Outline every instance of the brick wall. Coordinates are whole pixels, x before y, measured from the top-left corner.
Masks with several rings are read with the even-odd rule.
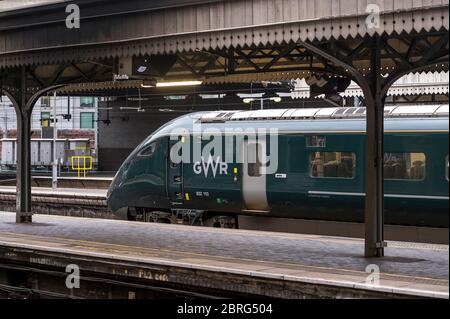
[[[7,137],[5,138],[16,138],[17,136],[17,130],[8,130]],[[39,130],[32,130],[32,134],[31,138],[41,138],[41,131]]]
[[[94,140],[95,136],[94,131],[90,130],[58,130],[58,138],[65,138],[72,139],[83,138],[87,138],[93,140]]]
[[[92,130],[58,130],[58,138],[77,139],[89,139],[90,141],[90,148],[94,148],[95,146],[94,142],[95,138],[95,132]]]

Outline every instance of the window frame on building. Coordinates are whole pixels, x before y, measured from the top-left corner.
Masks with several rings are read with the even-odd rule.
[[[46,111],[42,112],[41,112],[40,116],[41,128],[46,128],[51,127],[51,113]],[[44,116],[45,113],[45,118]],[[43,124],[46,123],[45,125]]]
[[[94,97],[91,97],[87,96],[85,97],[80,97],[80,107],[83,108],[93,108],[95,105],[95,101]],[[83,100],[87,100],[85,99],[89,99],[90,102],[88,103],[83,103]]]
[[[94,112],[80,112],[80,129],[85,130],[93,130],[94,128]],[[86,116],[88,113],[91,116],[90,121],[91,122],[89,126],[90,127],[84,126],[86,125],[82,124],[87,122],[83,122],[83,116]]]
[[[49,108],[51,105],[51,97],[49,96],[42,96],[40,100],[40,106],[44,108]]]

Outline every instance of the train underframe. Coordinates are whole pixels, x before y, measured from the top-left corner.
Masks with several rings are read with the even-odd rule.
[[[260,217],[263,215],[257,214],[239,213],[212,211],[197,209],[177,208],[169,209],[135,208],[128,208],[127,219],[133,221],[200,226],[222,228],[239,228],[239,220],[240,216],[253,216]],[[435,218],[431,221],[427,219],[430,215],[421,210],[412,210],[404,211],[385,209],[385,216],[386,218],[385,223],[390,225],[441,228],[448,228],[448,216],[440,210],[434,212]],[[284,216],[280,210],[274,210],[279,213],[264,215],[265,217],[289,220],[295,219],[339,222],[362,223],[364,222],[363,208],[356,209],[346,216],[336,217],[336,208],[313,207],[300,207],[302,213],[295,217],[289,216]],[[121,217],[125,217],[124,213]]]
[[[238,221],[238,216],[234,214],[230,214],[216,213],[203,210],[189,209],[173,209],[169,211],[155,210],[147,208],[129,208],[128,213],[128,220],[132,221],[136,221],[156,223],[173,224],[210,227],[235,229],[239,228]]]

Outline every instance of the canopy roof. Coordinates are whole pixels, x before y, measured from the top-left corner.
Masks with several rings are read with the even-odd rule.
[[[3,0],[1,1],[0,2],[0,12],[9,12],[13,11],[27,8],[31,8],[40,6],[54,4],[56,3],[67,2],[71,0]]]
[[[176,0],[162,1],[131,0],[127,1],[97,1],[79,1],[81,8],[81,29],[66,29],[65,24],[67,13],[61,8],[55,11],[51,6],[35,7],[25,12],[0,12],[0,67],[37,64],[49,64],[125,56],[193,52],[197,50],[214,50],[227,48],[266,47],[301,41],[322,41],[332,39],[353,39],[375,34],[393,34],[429,32],[435,30],[448,30],[448,0],[418,1],[374,1],[379,4],[372,13],[380,15],[379,25],[367,24],[368,12],[375,7],[368,7],[366,0],[293,0],[275,1],[271,0],[181,1]],[[36,0],[23,2],[34,5],[60,1]],[[7,0],[3,7],[15,2]]]
[[[393,84],[386,96],[398,96],[421,95],[444,94],[449,94],[449,72],[437,72],[435,73],[421,72],[419,73],[411,73],[406,75]],[[310,88],[303,79],[298,79],[296,83],[295,89],[292,93],[292,98],[296,99],[301,98],[310,98]],[[363,96],[363,92],[356,83],[352,82],[346,91],[340,95],[347,97]]]

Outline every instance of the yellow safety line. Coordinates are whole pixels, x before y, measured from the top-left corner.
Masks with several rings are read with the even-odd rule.
[[[128,249],[140,249],[170,253],[196,256],[214,258],[230,259],[238,261],[243,261],[263,263],[272,263],[277,265],[301,267],[308,268],[326,270],[340,271],[368,275],[368,273],[364,271],[345,269],[340,269],[322,266],[313,266],[309,265],[280,262],[265,261],[253,259],[233,257],[228,256],[226,257],[200,253],[177,251],[179,250],[161,249],[135,246],[131,246],[120,244],[96,242],[66,238],[56,237],[47,237],[29,234],[24,234],[8,232],[0,232],[0,234],[13,235],[17,237],[33,237],[37,239],[53,239],[83,244],[91,244],[90,247],[95,248],[92,244],[108,245]],[[383,275],[392,277],[413,279],[430,280],[436,281],[438,280],[448,282],[448,279],[425,277],[411,276],[399,274],[384,273],[380,272]]]

